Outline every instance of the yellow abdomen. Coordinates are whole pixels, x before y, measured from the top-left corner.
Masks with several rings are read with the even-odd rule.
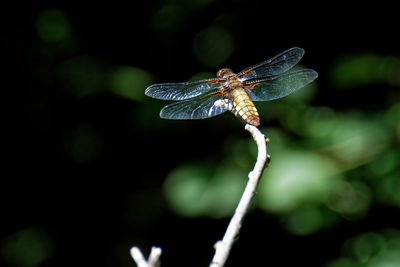
[[[245,122],[252,125],[257,126],[259,125],[259,115],[257,110],[253,103],[244,89],[240,88],[235,88],[237,89],[232,90],[231,94],[232,98],[233,106],[234,107],[232,111],[234,114]]]

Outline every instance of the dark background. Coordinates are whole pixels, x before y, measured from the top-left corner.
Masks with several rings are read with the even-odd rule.
[[[0,261],[2,266],[135,266],[129,255],[130,246],[137,245],[147,254],[153,244],[163,248],[162,266],[207,266],[214,252],[213,245],[224,233],[230,217],[212,218],[205,214],[186,216],[173,212],[165,199],[163,184],[166,176],[180,164],[209,161],[216,165],[230,153],[225,148],[226,140],[250,138],[241,125],[230,113],[206,120],[177,122],[161,120],[157,114],[164,103],[145,97],[141,92],[153,82],[173,82],[184,81],[201,72],[215,73],[219,68],[227,66],[236,71],[271,57],[293,46],[303,47],[307,53],[300,63],[318,71],[317,89],[307,106],[328,106],[336,112],[356,111],[366,118],[379,116],[399,101],[399,83],[389,83],[378,78],[363,81],[363,76],[355,76],[356,82],[338,90],[332,81],[331,69],[346,56],[371,55],[374,60],[389,57],[397,64],[399,56],[398,7],[365,3],[351,8],[348,3],[295,4],[264,1],[176,1],[97,2],[45,1],[5,6],[1,13],[1,54],[3,69],[3,134],[3,171],[0,195],[1,204]],[[366,259],[343,253],[343,244],[355,236],[372,232],[382,239],[387,238],[386,230],[399,228],[399,202],[383,202],[373,188],[381,177],[376,174],[376,180],[365,182],[372,192],[369,206],[364,215],[355,219],[338,214],[335,223],[311,234],[295,235],[285,228],[285,212],[276,214],[256,207],[246,218],[240,237],[229,258],[227,266],[273,266],[275,261],[281,266],[301,265],[320,266],[341,257],[355,266],[380,254],[371,252]],[[308,138],[285,128],[280,119],[271,116],[261,122],[263,127],[283,128],[293,142],[302,142]],[[388,151],[384,150],[367,161],[343,171],[346,180],[350,176],[365,179],[365,166]],[[399,124],[393,126],[387,146],[395,163],[399,154]],[[119,87],[124,88],[131,86],[133,93],[114,89],[118,76],[133,82]],[[393,78],[397,82],[400,72],[395,64]],[[394,167],[389,174],[398,178],[399,168]],[[373,77],[374,70],[370,70],[365,77]],[[214,56],[227,53],[222,59]],[[139,75],[131,80],[129,75]]]

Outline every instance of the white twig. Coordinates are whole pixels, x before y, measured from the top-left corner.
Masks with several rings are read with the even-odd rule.
[[[223,238],[222,241],[218,241],[215,245],[215,254],[209,267],[222,267],[226,262],[235,238],[239,233],[243,219],[249,207],[250,203],[256,192],[256,188],[258,184],[265,165],[270,159],[270,157],[267,153],[267,149],[265,136],[259,131],[257,127],[247,124],[246,124],[245,129],[250,132],[258,147],[258,151],[257,160],[253,170],[248,175],[249,179],[240,201],[230,222]],[[159,267],[160,265],[161,248],[156,247],[152,247],[151,252],[147,261],[138,247],[132,247],[130,251],[132,256],[138,267]]]
[[[152,247],[149,257],[148,261],[147,262],[142,253],[138,247],[132,247],[130,251],[131,255],[133,259],[136,263],[138,267],[159,267],[160,265],[160,258],[162,250],[158,247]]]
[[[247,124],[246,123],[245,129],[250,132],[258,147],[258,152],[257,161],[252,171],[248,175],[249,180],[233,216],[228,226],[222,241],[218,241],[215,245],[215,254],[209,267],[222,267],[225,263],[227,259],[236,236],[238,235],[245,215],[249,207],[250,203],[256,192],[256,188],[258,184],[266,162],[270,160],[270,157],[267,153],[267,149],[265,136],[259,131],[257,127]]]

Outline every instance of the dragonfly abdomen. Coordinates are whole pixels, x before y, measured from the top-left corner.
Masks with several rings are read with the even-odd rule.
[[[257,110],[250,98],[246,92],[243,88],[235,88],[235,89],[231,91],[232,100],[233,104],[233,108],[232,112],[239,118],[243,120],[245,122],[252,125],[257,126],[260,124],[258,111]]]

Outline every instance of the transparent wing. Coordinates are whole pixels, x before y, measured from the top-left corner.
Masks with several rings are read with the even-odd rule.
[[[180,83],[168,83],[154,84],[145,89],[145,94],[148,96],[159,99],[168,100],[182,100],[192,98],[218,88],[220,85],[220,79],[208,79],[204,80]]]
[[[244,70],[238,74],[239,78],[242,82],[251,79],[260,78],[278,75],[288,70],[298,63],[305,53],[304,49],[296,47],[294,47],[285,51],[270,59],[250,67]]]
[[[216,104],[215,102],[222,99],[220,95],[214,94],[204,96],[200,96],[186,100],[173,103],[166,106],[160,111],[160,117],[167,119],[202,119],[212,117],[220,114],[228,110],[225,105]]]
[[[317,78],[318,74],[316,71],[309,69],[302,69],[304,70],[293,71],[276,76],[274,76],[262,79],[256,79],[249,81],[245,82],[243,85],[250,97],[254,101],[265,101],[272,100],[284,97],[303,87],[311,82]]]

